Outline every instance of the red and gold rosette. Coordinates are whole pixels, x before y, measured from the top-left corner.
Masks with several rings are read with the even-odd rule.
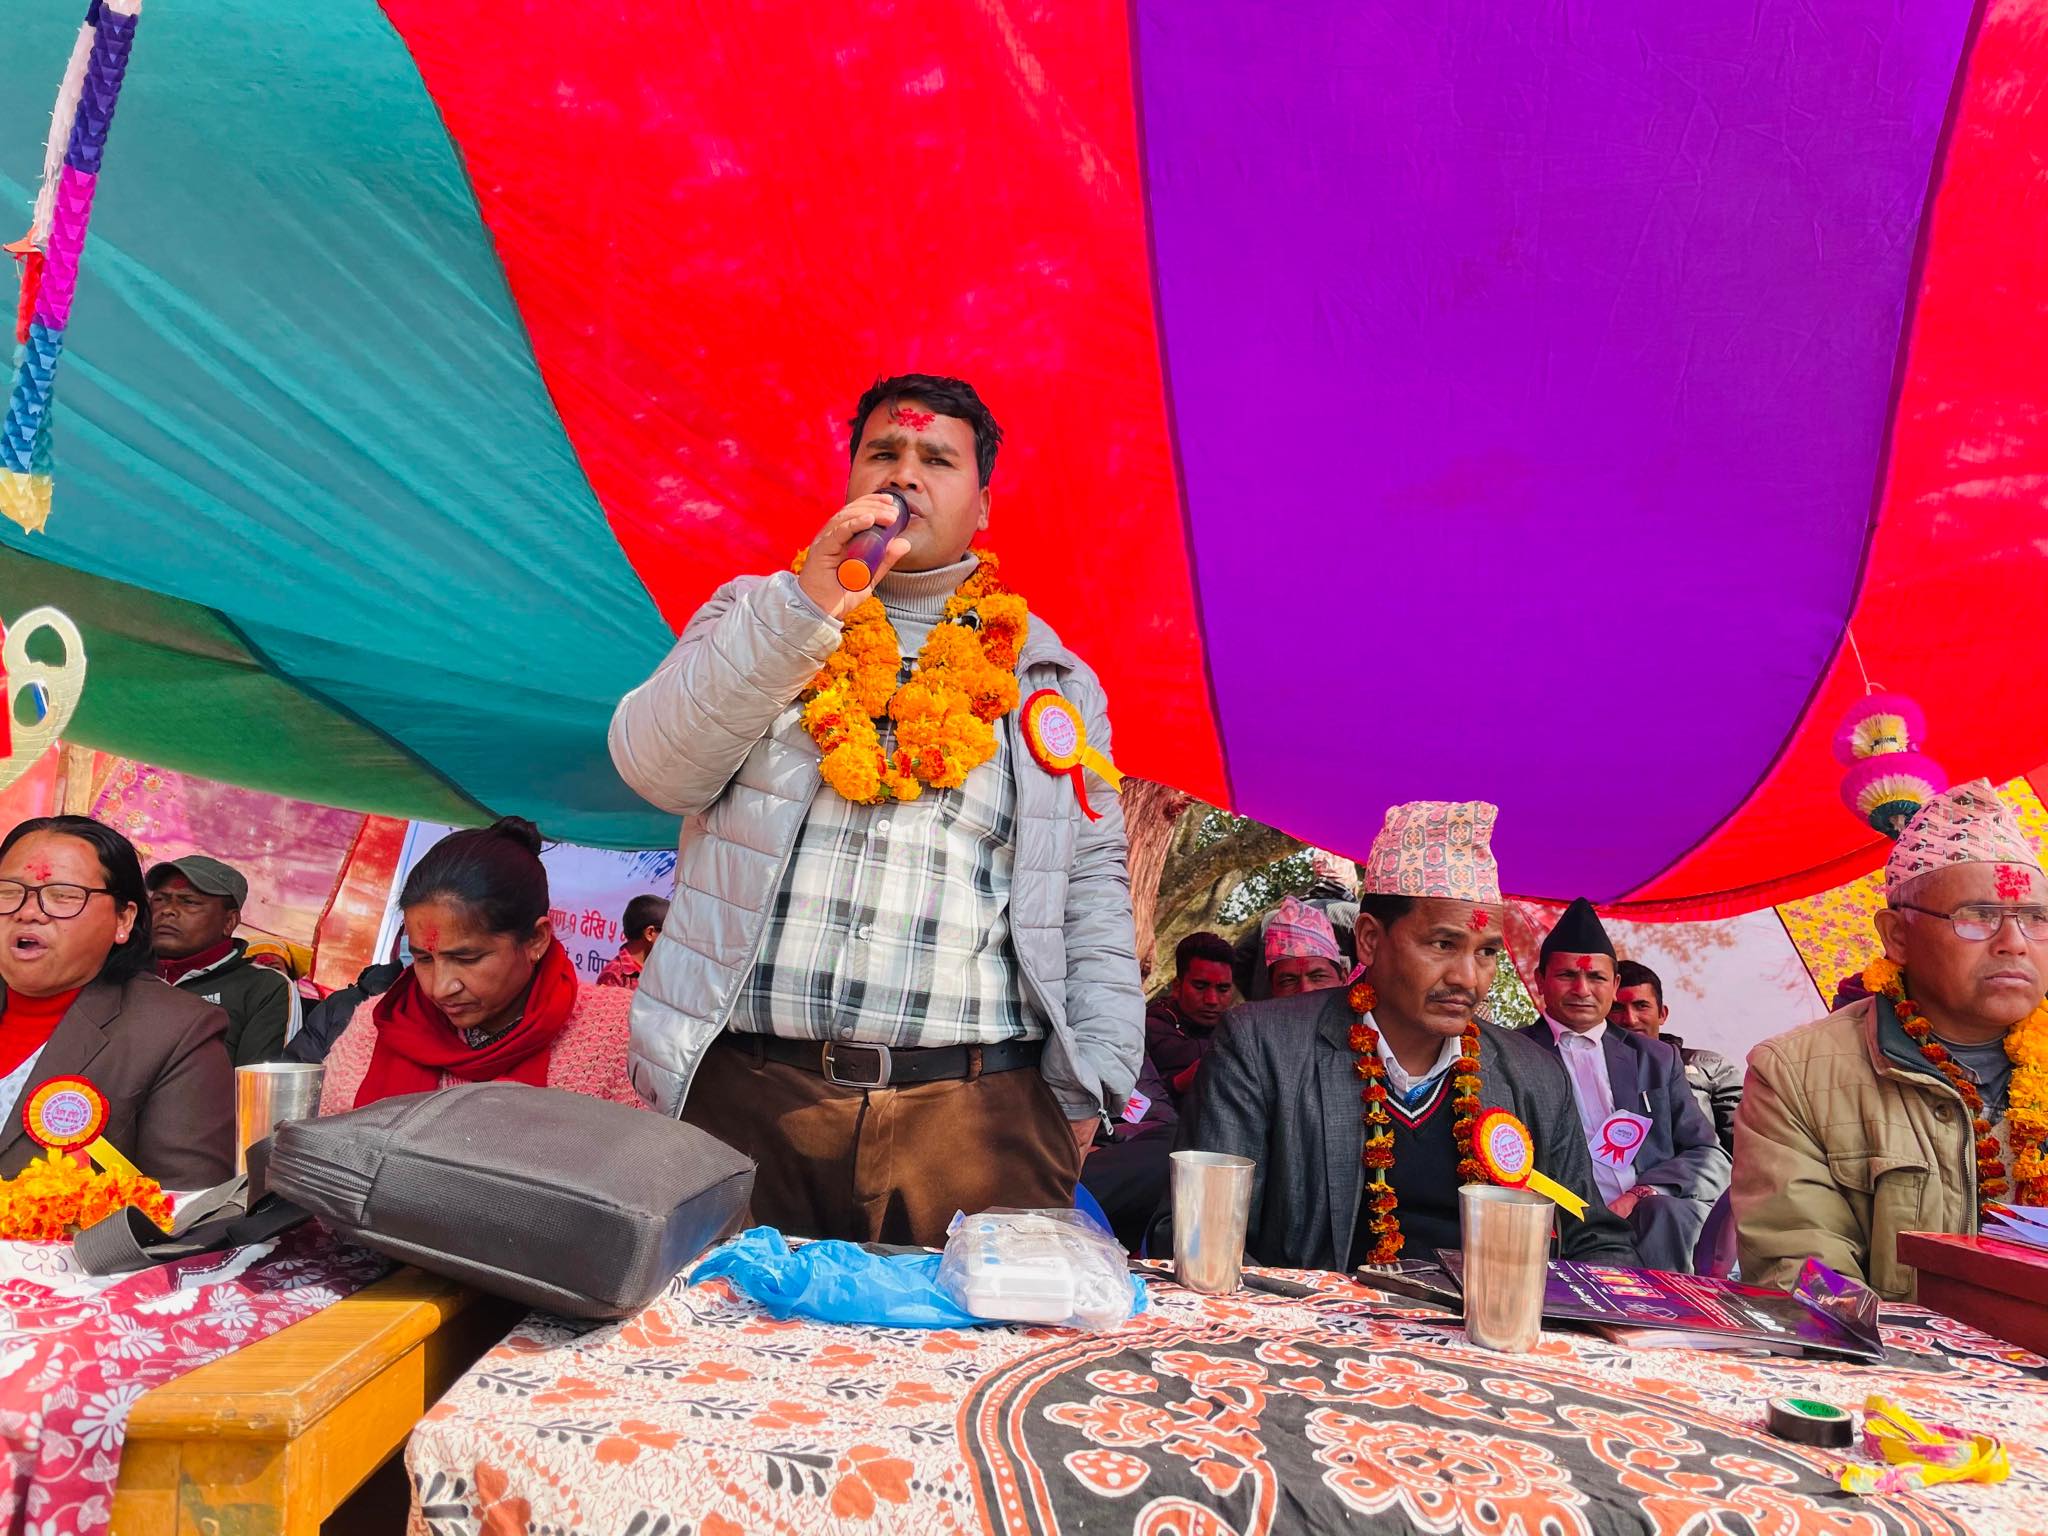
[[[1078,709],[1053,688],[1040,689],[1026,700],[1020,715],[1023,737],[1032,756],[1046,772],[1071,778],[1078,802],[1090,820],[1100,819],[1088,801],[1084,772],[1090,768],[1120,793],[1123,778],[1110,759],[1089,745],[1085,723]]]
[[[86,1077],[62,1076],[44,1081],[31,1092],[22,1114],[27,1134],[40,1145],[58,1153],[82,1149],[93,1162],[106,1172],[140,1178],[139,1171],[102,1137],[110,1111],[106,1098]]]
[[[1528,1189],[1547,1198],[1583,1220],[1588,1203],[1568,1188],[1542,1174],[1535,1166],[1532,1137],[1524,1124],[1513,1114],[1497,1108],[1482,1115],[1474,1129],[1473,1140],[1474,1153],[1495,1185]]]

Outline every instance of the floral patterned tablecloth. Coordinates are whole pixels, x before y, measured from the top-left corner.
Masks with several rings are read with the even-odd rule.
[[[89,1536],[109,1525],[129,1410],[148,1390],[299,1321],[375,1279],[389,1262],[305,1225],[275,1240],[115,1277],[91,1277],[77,1267],[68,1244],[0,1242],[0,1502],[0,1529],[31,1536]]]
[[[1584,1333],[1546,1332],[1536,1353],[1511,1357],[1470,1346],[1457,1323],[1323,1275],[1320,1295],[1299,1300],[1250,1291],[1215,1299],[1156,1284],[1150,1311],[1114,1333],[1012,1327],[925,1333],[774,1320],[719,1281],[671,1291],[626,1324],[592,1328],[534,1315],[477,1365],[416,1429],[409,1446],[414,1536],[730,1536],[758,1532],[1131,1532],[1135,1536],[1244,1536],[1329,1530],[1552,1536],[1605,1533],[2013,1536],[2048,1531],[2048,1362],[1919,1308],[1886,1310],[1887,1363],[1869,1367],[1681,1349],[1630,1350]],[[1876,1500],[1836,1491],[1835,1456],[1773,1439],[1760,1422],[1769,1397],[1796,1394],[1853,1406],[1881,1391],[1921,1416],[2003,1433],[2013,1455],[2010,1481]]]

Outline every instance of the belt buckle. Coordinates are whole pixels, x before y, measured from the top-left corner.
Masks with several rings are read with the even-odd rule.
[[[871,1080],[850,1079],[840,1075],[836,1068],[835,1050],[840,1042],[826,1042],[821,1053],[821,1064],[825,1080],[835,1085],[866,1089],[889,1087],[892,1074],[892,1057],[890,1048],[885,1045],[859,1045],[854,1048],[876,1053],[878,1060],[878,1076]]]

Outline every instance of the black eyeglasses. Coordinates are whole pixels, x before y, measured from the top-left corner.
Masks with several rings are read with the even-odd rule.
[[[2048,906],[2005,906],[1990,904],[1966,904],[1945,912],[1905,902],[1893,902],[1894,910],[1906,910],[1949,920],[1958,938],[1968,942],[1986,942],[1995,936],[2009,919],[2017,923],[2023,937],[2032,942],[2048,941]]]
[[[116,895],[111,889],[60,883],[32,886],[13,880],[0,880],[0,915],[13,914],[22,908],[33,893],[42,912],[53,919],[70,919],[83,912],[94,894]]]

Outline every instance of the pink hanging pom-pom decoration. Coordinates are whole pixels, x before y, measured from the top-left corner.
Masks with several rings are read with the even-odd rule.
[[[1845,805],[1874,830],[1896,840],[1908,822],[1926,804],[1949,787],[1949,779],[1939,764],[1923,753],[1908,750],[1868,758],[1856,764],[1843,778],[1841,792]]]
[[[1925,745],[1926,719],[1921,707],[1909,697],[1894,693],[1871,693],[1858,700],[1848,713],[1834,738],[1834,753],[1845,767],[1873,757],[1912,751]]]
[[[1840,785],[1843,802],[1865,825],[1895,840],[1918,811],[1950,786],[1944,768],[1921,750],[1927,721],[1918,703],[1901,694],[1873,692],[1855,702],[1834,737],[1835,756],[1849,768]]]

